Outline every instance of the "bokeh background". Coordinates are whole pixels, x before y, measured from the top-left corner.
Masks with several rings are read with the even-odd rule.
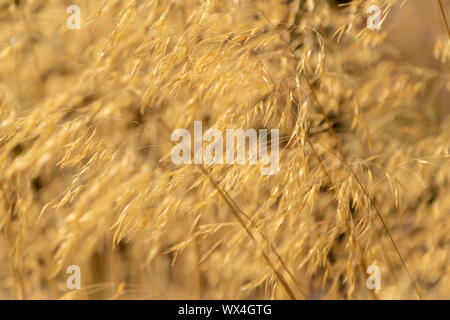
[[[450,295],[450,190],[449,141],[450,44],[438,0],[400,0],[358,1],[302,0],[147,0],[0,0],[0,299],[448,299]],[[258,165],[177,166],[170,161],[170,133],[176,128],[192,128],[193,120],[202,120],[205,128],[280,128],[280,174],[262,177]],[[384,21],[380,30],[366,29],[368,5],[379,4]],[[380,291],[367,289],[367,266],[376,264],[382,270]],[[68,30],[66,8],[72,4],[81,7],[81,30]],[[69,290],[66,285],[68,266],[81,266],[81,290]],[[445,14],[450,17],[450,1],[442,0]]]

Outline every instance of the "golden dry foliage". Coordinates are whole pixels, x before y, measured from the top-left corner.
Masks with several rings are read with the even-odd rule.
[[[72,0],[0,0],[0,298],[52,299],[175,298],[337,299],[450,298],[450,180],[449,43],[438,0],[426,2],[436,13],[437,33],[426,36],[436,44],[416,54],[432,58],[432,65],[416,65],[387,40],[396,23],[393,11],[400,16],[412,1],[378,0],[384,23],[379,31],[366,28],[366,10],[374,1],[355,1],[340,7],[332,0]],[[193,120],[202,120],[204,128],[280,128],[280,172],[271,176],[260,175],[260,165],[175,165],[171,160],[171,132],[177,128],[193,128]],[[83,23],[80,31],[66,28],[68,5],[80,5]],[[82,290],[66,289],[67,266],[81,266]],[[366,287],[368,265],[381,267],[381,289],[375,292]],[[449,1],[441,1],[448,13]],[[401,35],[415,39],[413,32]]]

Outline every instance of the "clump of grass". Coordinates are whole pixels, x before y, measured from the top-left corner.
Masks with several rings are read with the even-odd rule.
[[[374,31],[366,27],[368,1],[353,1],[338,7],[333,0],[207,1],[78,1],[84,22],[80,30],[65,29],[66,9],[60,1],[0,1],[0,74],[0,243],[0,298],[179,298],[332,299],[447,298],[450,292],[449,271],[450,186],[448,89],[449,85],[448,41],[444,24],[434,36],[435,48],[423,56],[434,55],[432,67],[416,66],[394,50],[389,35],[395,24],[390,11],[400,15],[410,1],[379,0],[384,27]],[[193,120],[202,120],[205,127],[226,128],[280,128],[280,172],[271,176],[262,176],[257,165],[175,165],[170,161],[171,133],[175,128],[192,128]],[[81,266],[82,290],[69,291],[65,288],[66,267],[75,264]],[[366,287],[368,265],[378,265],[382,271],[382,288],[375,292]],[[429,2],[445,17],[445,2]]]

